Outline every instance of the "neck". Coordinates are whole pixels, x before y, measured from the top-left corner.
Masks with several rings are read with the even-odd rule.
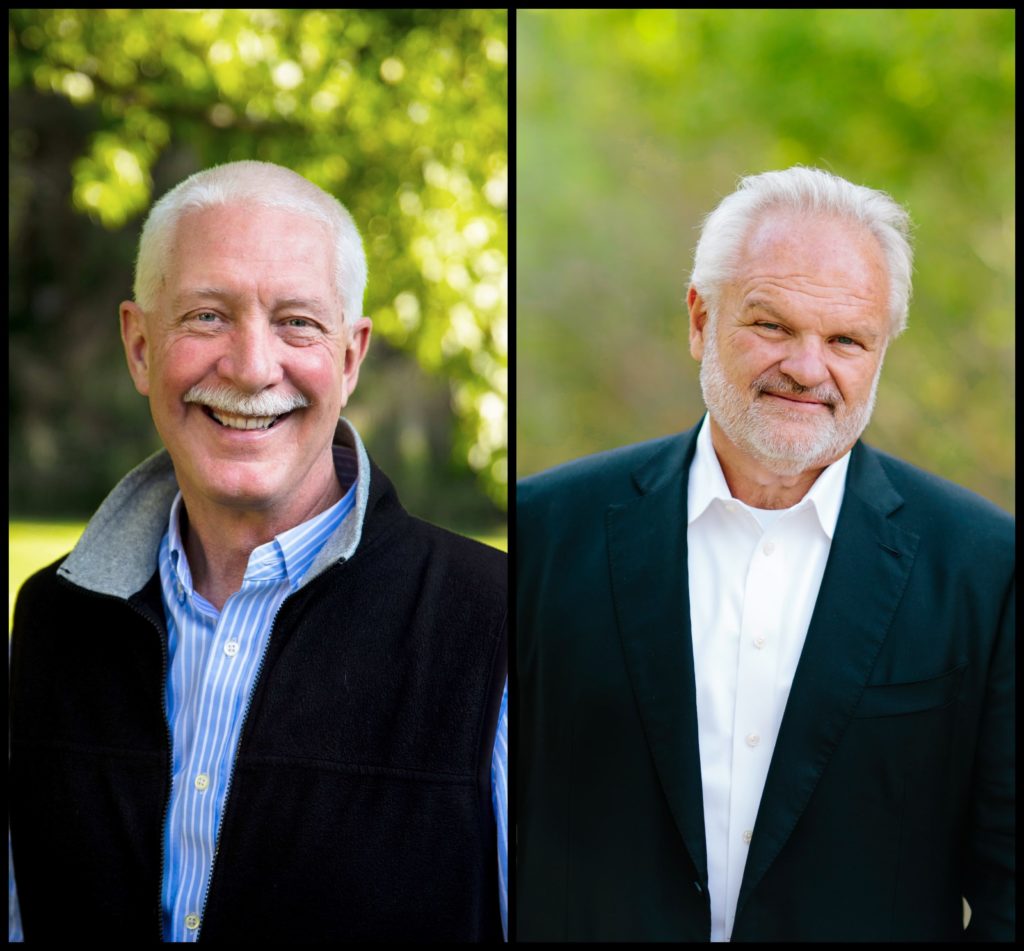
[[[826,466],[810,468],[799,473],[781,475],[769,468],[766,464],[737,447],[711,418],[711,436],[712,444],[729,488],[734,497],[755,508],[768,509],[779,509],[788,508],[798,503],[807,493]]]
[[[195,589],[219,611],[230,596],[240,590],[252,551],[283,533],[325,511],[340,500],[343,494],[336,475],[321,494],[301,508],[256,510],[227,508],[196,497],[182,488],[184,507],[180,529]]]

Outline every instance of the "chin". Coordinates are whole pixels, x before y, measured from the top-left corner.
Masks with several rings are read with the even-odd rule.
[[[775,474],[782,477],[794,477],[814,469],[821,469],[830,464],[834,459],[827,454],[823,456],[797,456],[771,457],[755,453],[764,467]]]
[[[838,459],[847,447],[837,433],[818,434],[817,438],[787,439],[776,432],[769,434],[760,433],[748,442],[747,449],[767,468],[781,476],[794,476],[810,470],[823,468]]]
[[[281,487],[256,473],[235,472],[233,473],[210,473],[192,481],[192,489],[214,504],[225,508],[258,510],[269,507],[281,492]]]

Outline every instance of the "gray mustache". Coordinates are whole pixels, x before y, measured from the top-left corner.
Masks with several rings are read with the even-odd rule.
[[[311,401],[300,394],[263,393],[254,395],[243,394],[228,388],[211,388],[195,385],[183,397],[184,402],[201,404],[218,411],[234,415],[247,416],[279,416],[291,411],[311,405]]]
[[[842,398],[838,391],[830,388],[814,389],[803,386],[786,377],[771,377],[763,376],[755,380],[752,385],[757,393],[769,392],[774,394],[785,395],[809,396],[813,399],[834,406],[842,403]]]

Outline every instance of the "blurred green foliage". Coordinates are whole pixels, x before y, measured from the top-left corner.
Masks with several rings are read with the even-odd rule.
[[[800,163],[826,168],[855,182],[884,190],[908,208],[915,223],[915,276],[909,330],[889,348],[867,441],[979,492],[1012,512],[1014,508],[1014,12],[1010,10],[621,10],[520,12],[517,18],[517,372],[517,475],[522,476],[583,454],[690,427],[703,411],[696,365],[688,353],[685,293],[701,220],[746,175]]]
[[[154,199],[194,170],[250,157],[291,167],[345,202],[363,233],[370,273],[365,312],[374,319],[374,332],[451,387],[453,471],[471,470],[497,513],[507,505],[507,13],[503,10],[16,10],[9,13],[10,82],[14,106],[11,141],[11,244],[16,260],[27,244],[76,243],[74,264],[49,266],[107,274],[87,230],[51,235],[38,207],[61,182],[38,181],[38,168],[47,148],[65,135],[77,135],[84,144],[71,165],[70,197],[76,210],[113,233],[122,264]],[[46,297],[68,292],[44,289],[46,264],[12,288],[12,410],[12,461],[13,504],[38,509],[38,474],[53,481],[57,456],[91,448],[125,426],[126,415],[140,410],[121,382],[115,391],[95,372],[102,347],[95,342],[96,314],[88,321]],[[91,399],[94,409],[75,432],[54,433],[54,383],[71,384],[76,400]],[[408,425],[393,435],[406,456],[422,457],[424,435]],[[122,472],[141,458],[133,445],[108,464]],[[130,287],[130,261],[111,291]],[[38,111],[51,109],[54,117],[40,134]],[[115,336],[118,295],[106,304]],[[82,394],[84,378],[103,393],[99,398]],[[52,108],[54,97],[73,104],[71,113]],[[109,259],[115,241],[102,243]]]

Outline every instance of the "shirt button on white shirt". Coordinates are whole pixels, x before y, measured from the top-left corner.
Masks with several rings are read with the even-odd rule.
[[[195,788],[201,792],[207,790],[209,783],[209,778],[207,774],[202,773],[197,775],[194,782]]]
[[[186,914],[185,923],[186,928],[193,931],[199,929],[200,920],[199,916],[193,913],[191,913],[187,915]]]
[[[746,742],[749,747],[753,748],[757,746],[760,740],[760,736],[755,733],[751,733],[746,738]]]
[[[227,656],[233,657],[238,653],[239,647],[238,641],[227,641],[224,647],[224,651]]]
[[[745,864],[784,711],[817,598],[844,493],[850,453],[825,469],[799,504],[788,510],[761,511],[732,497],[712,442],[709,416],[703,419],[687,481],[687,573],[707,862],[706,890],[710,904],[712,942],[730,940]],[[756,725],[759,740],[756,746],[746,744]]]

